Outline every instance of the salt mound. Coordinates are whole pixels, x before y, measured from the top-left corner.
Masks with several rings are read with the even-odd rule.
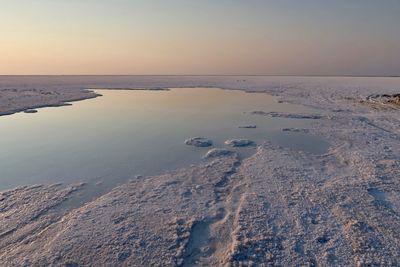
[[[246,139],[232,139],[225,141],[225,144],[234,147],[243,147],[247,146],[254,145],[254,142],[250,140]]]
[[[371,103],[385,105],[391,105],[394,107],[400,107],[400,94],[383,94],[379,95],[371,95],[367,97],[367,101]]]
[[[227,156],[232,154],[235,153],[231,151],[226,149],[219,149],[216,148],[209,150],[203,158],[205,159],[210,158],[225,156]]]
[[[185,140],[185,144],[197,147],[208,147],[213,145],[213,142],[209,139],[201,137],[196,137],[192,138]]]

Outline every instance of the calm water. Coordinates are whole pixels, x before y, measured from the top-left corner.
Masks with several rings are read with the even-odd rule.
[[[265,94],[250,94],[239,91],[197,88],[162,91],[96,90],[104,96],[93,99],[76,102],[72,106],[39,109],[39,113],[31,114],[20,113],[10,116],[0,117],[0,189],[6,189],[21,185],[43,183],[56,183],[87,182],[103,188],[109,188],[139,175],[154,175],[199,161],[208,149],[191,147],[184,145],[184,140],[189,137],[202,136],[212,139],[215,147],[224,147],[223,142],[230,138],[248,138],[260,143],[267,140],[280,145],[315,153],[323,153],[328,146],[324,141],[314,136],[298,133],[283,133],[280,129],[288,127],[307,127],[309,121],[258,116],[247,113],[255,110],[295,112],[313,112],[309,108],[294,105],[277,103],[273,97]],[[255,149],[246,148],[238,150],[242,156],[250,155]],[[239,125],[257,124],[257,129],[238,129]]]

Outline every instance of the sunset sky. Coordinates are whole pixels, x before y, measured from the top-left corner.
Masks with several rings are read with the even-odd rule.
[[[252,0],[246,1],[230,0],[48,0],[0,0],[0,74],[177,74],[193,74],[316,75],[400,75],[400,0],[301,0]]]

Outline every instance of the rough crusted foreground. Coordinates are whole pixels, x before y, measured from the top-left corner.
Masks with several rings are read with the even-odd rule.
[[[18,240],[9,240],[0,253],[0,266],[41,265],[64,265],[73,266],[82,265],[113,266],[117,265],[134,266],[173,266],[193,263],[208,253],[212,253],[212,247],[207,251],[200,248],[213,245],[206,242],[211,226],[223,220],[230,212],[230,206],[226,205],[228,194],[232,189],[233,182],[231,175],[235,173],[239,162],[236,155],[211,160],[201,165],[178,171],[172,174],[136,180],[117,188],[93,202],[72,211],[50,224],[45,224],[46,216],[37,217],[35,223],[40,224],[36,231]],[[34,196],[34,200],[46,202],[47,195]],[[18,210],[24,205],[17,203],[13,210]],[[14,227],[5,225],[5,231]],[[24,191],[20,194],[30,193]]]
[[[395,79],[310,79],[292,78],[279,82],[279,78],[247,78],[246,85],[232,78],[202,78],[193,82],[185,78],[180,81],[182,86],[191,84],[217,86],[228,88],[240,87],[249,91],[266,92],[279,95],[282,100],[313,106],[322,110],[307,133],[325,136],[332,143],[328,154],[315,155],[287,150],[268,143],[259,146],[256,154],[242,162],[233,154],[224,154],[204,160],[201,164],[161,176],[138,179],[118,188],[94,201],[64,214],[57,212],[57,207],[70,196],[69,189],[45,186],[13,190],[0,194],[0,266],[42,265],[81,266],[89,265],[108,266],[220,266],[400,266],[400,123],[398,110],[372,107],[359,101],[370,95],[399,93],[400,81]],[[139,85],[160,86],[162,80],[140,81]],[[166,82],[169,86],[180,83],[170,78]],[[305,119],[303,114],[297,114],[296,119]]]

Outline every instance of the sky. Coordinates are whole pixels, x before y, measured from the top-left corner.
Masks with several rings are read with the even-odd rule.
[[[0,75],[63,74],[188,75],[333,75],[382,76],[400,75],[400,0],[394,0],[245,0],[60,0],[0,0]]]

